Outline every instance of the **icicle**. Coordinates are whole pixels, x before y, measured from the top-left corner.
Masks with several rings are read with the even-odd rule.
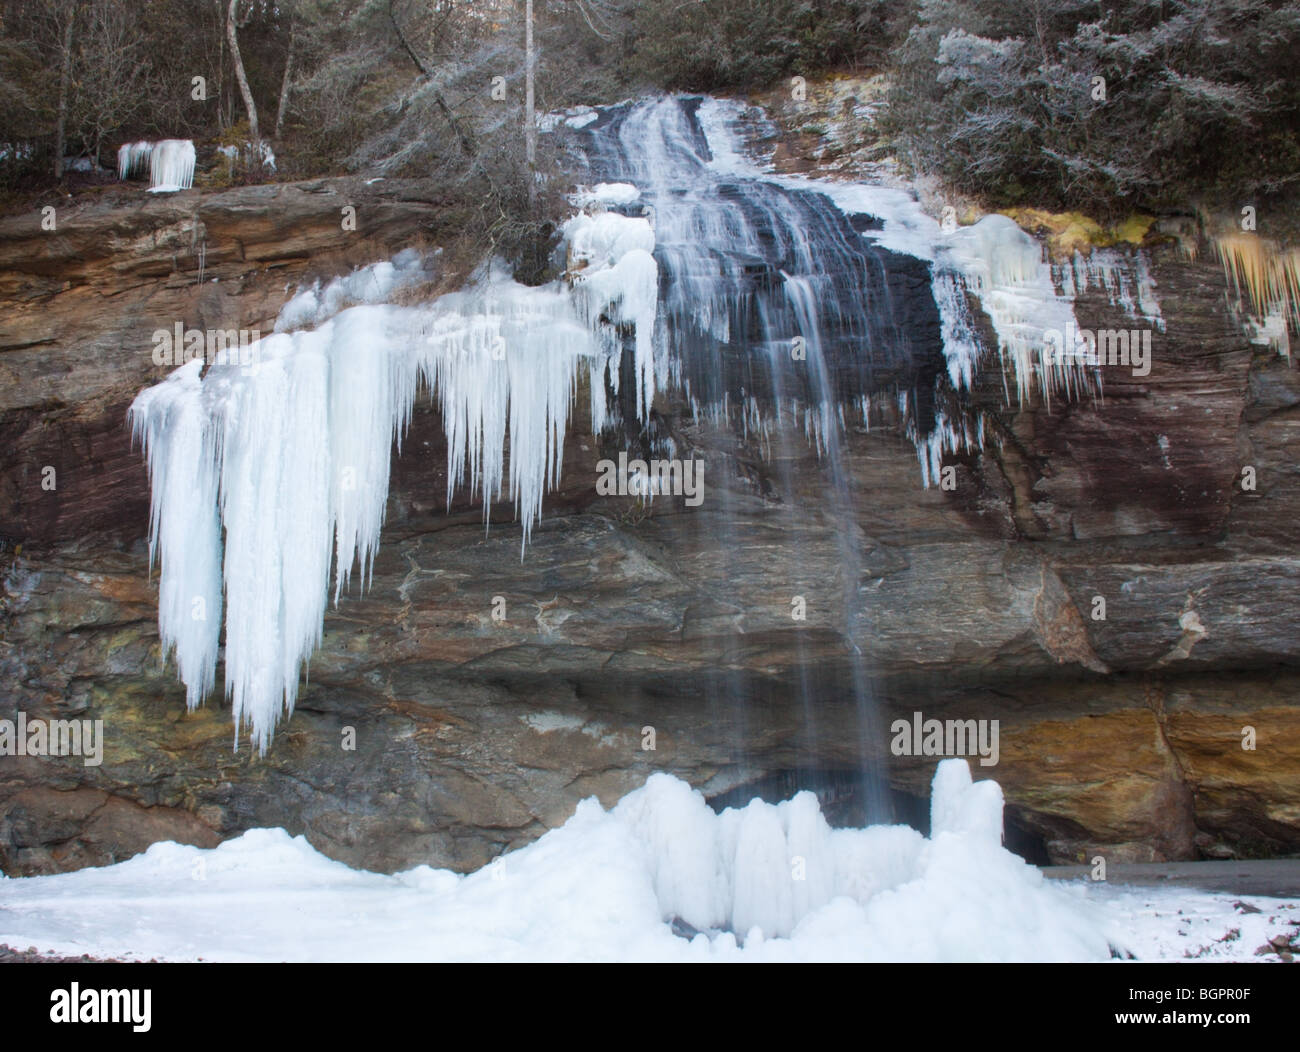
[[[159,620],[163,657],[174,652],[180,676],[187,688],[187,707],[192,711],[213,688],[222,615],[221,532],[217,509],[218,472],[213,441],[214,432],[205,407],[199,375],[203,362],[195,360],[177,369],[164,382],[142,392],[131,406],[129,417],[134,433],[147,457],[152,491],[150,526],[150,566],[160,559]]]
[[[1211,243],[1224,268],[1225,276],[1235,292],[1239,304],[1245,315],[1242,324],[1252,341],[1270,346],[1284,357],[1289,357],[1289,331],[1300,329],[1300,248],[1286,248],[1251,233],[1211,234]]]
[[[118,167],[119,179],[124,180],[144,173],[145,163],[151,155],[153,144],[145,141],[124,144],[119,148],[118,157]]]
[[[1110,304],[1119,308],[1132,318],[1141,318],[1163,333],[1165,327],[1146,253],[1139,249],[1130,254],[1113,249],[1094,248],[1087,257],[1077,251],[1071,261],[1053,266],[1053,280],[1067,299],[1076,299],[1092,288],[1105,293]]]
[[[989,215],[969,227],[961,227],[947,235],[946,255],[958,269],[967,288],[975,295],[990,319],[998,339],[1000,355],[1011,364],[1016,383],[1018,403],[1024,404],[1036,389],[1048,401],[1055,390],[1083,389],[1086,366],[1074,358],[1054,357],[1044,335],[1050,331],[1063,334],[1077,330],[1071,303],[1058,295],[1050,265],[1043,259],[1043,247],[1006,216]],[[951,326],[945,316],[945,331],[962,336],[962,325]],[[962,350],[950,353],[950,370],[952,358],[965,356]]]
[[[123,180],[143,174],[146,159],[148,161],[150,178],[150,192],[170,192],[191,188],[196,162],[195,149],[191,140],[168,139],[153,143],[145,141],[125,144],[118,150],[118,177]]]
[[[195,167],[195,148],[190,140],[163,140],[154,145],[150,160],[151,192],[165,192],[191,188]]]
[[[420,366],[439,399],[448,445],[448,501],[468,479],[471,495],[482,490],[486,522],[492,501],[503,493],[505,449],[510,448],[510,492],[526,545],[533,525],[540,519],[543,494],[558,482],[562,461],[564,432],[578,368],[585,363],[595,391],[606,367],[608,353],[579,317],[569,292],[559,285],[527,289],[496,271],[477,286],[439,299]]]

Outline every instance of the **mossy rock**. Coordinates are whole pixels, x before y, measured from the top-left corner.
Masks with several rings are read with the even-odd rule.
[[[1095,248],[1105,248],[1120,245],[1139,245],[1143,243],[1155,220],[1153,216],[1135,213],[1116,225],[1104,226],[1094,219],[1079,212],[1056,213],[1041,209],[1018,207],[1003,212],[1027,231],[1046,240],[1053,259],[1065,259],[1077,253],[1088,255]]]

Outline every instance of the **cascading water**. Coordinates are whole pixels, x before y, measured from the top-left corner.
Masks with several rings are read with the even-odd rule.
[[[1040,245],[1003,216],[992,216],[969,228],[942,229],[906,192],[881,186],[832,184],[772,175],[743,157],[732,129],[742,114],[739,105],[712,99],[665,97],[611,108],[579,130],[592,182],[630,186],[609,204],[627,214],[651,216],[662,278],[657,373],[682,385],[696,416],[757,434],[776,471],[792,533],[797,513],[793,442],[799,430],[821,459],[826,481],[817,503],[837,539],[841,580],[839,609],[847,672],[843,682],[858,706],[867,819],[886,818],[881,781],[867,759],[880,736],[870,677],[856,640],[868,631],[859,589],[864,565],[845,444],[846,414],[901,413],[901,425],[917,446],[923,485],[936,480],[944,453],[984,443],[983,420],[961,398],[990,354],[980,343],[968,298],[987,312],[998,339],[997,352],[1014,377],[1015,399],[1087,392],[1098,380],[1084,362],[1045,355],[1043,332],[1072,324],[1071,297],[1093,284],[1134,312],[1159,312],[1148,276],[1128,274],[1127,261],[1109,256],[1052,272]],[[803,633],[798,633],[798,684],[806,736],[815,737],[819,691],[811,683]],[[744,741],[745,684],[732,675],[714,710],[738,723],[737,741]],[[734,516],[723,508],[721,545],[727,553],[738,549]],[[736,640],[723,641],[718,664],[730,670]],[[802,579],[802,566],[782,567],[776,576]]]
[[[801,430],[823,458],[827,477],[822,508],[837,537],[842,586],[840,600],[848,686],[858,707],[869,818],[885,818],[879,776],[867,769],[868,741],[878,738],[870,683],[859,648],[851,642],[861,613],[857,587],[863,563],[842,442],[840,408],[845,404],[863,406],[883,392],[908,391],[921,433],[932,431],[934,378],[944,369],[940,314],[930,291],[930,269],[926,261],[881,247],[861,235],[852,218],[822,194],[808,188],[784,186],[744,171],[741,164],[719,165],[698,113],[713,118],[715,137],[723,133],[713,101],[665,98],[609,111],[582,131],[593,180],[634,185],[641,194],[621,204],[627,212],[652,215],[662,276],[661,371],[683,384],[696,414],[716,419],[735,405],[744,427],[754,426],[775,443],[787,516],[795,517],[792,431]],[[739,719],[737,762],[743,767],[745,685],[732,676],[713,710]],[[806,735],[814,737],[818,706],[799,635],[798,688]],[[723,550],[736,550],[732,516],[724,509],[721,521]],[[735,641],[724,641],[718,664],[734,668],[728,653]],[[800,567],[785,568],[795,580],[803,576]]]
[[[830,426],[830,403],[895,386],[924,390],[944,361],[928,266],[924,260],[885,249],[858,234],[849,216],[823,194],[716,166],[697,110],[704,104],[715,121],[721,120],[712,100],[665,98],[610,110],[581,131],[593,180],[633,184],[640,196],[619,206],[626,214],[650,216],[655,229],[655,253],[660,265],[666,359],[660,362],[661,375],[678,379],[697,412],[716,411],[724,403],[741,407],[752,398],[775,414],[797,413],[815,442],[821,442]]]

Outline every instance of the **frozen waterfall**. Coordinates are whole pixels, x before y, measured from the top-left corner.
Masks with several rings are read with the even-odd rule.
[[[828,465],[830,499],[847,509],[848,471],[841,446],[848,413],[893,415],[916,446],[922,483],[935,481],[946,452],[983,445],[984,421],[959,398],[986,368],[1000,369],[1010,401],[1090,390],[1097,371],[1081,361],[1050,356],[1041,334],[1074,325],[1073,298],[1093,286],[1132,312],[1159,317],[1152,281],[1111,257],[1053,269],[1036,241],[1003,216],[946,230],[905,189],[776,175],[744,156],[734,133],[738,104],[664,97],[608,108],[575,130],[588,160],[588,183],[572,200],[581,210],[563,226],[565,277],[538,289],[519,285],[493,264],[465,289],[416,307],[387,303],[395,290],[426,280],[428,263],[409,251],[326,285],[301,289],[283,308],[274,333],[250,348],[252,364],[190,362],[138,396],[129,417],[148,459],[152,490],[151,557],[161,560],[159,619],[162,646],[174,659],[192,709],[214,689],[224,621],[225,691],[233,706],[237,737],[246,726],[259,749],[267,749],[278,720],[294,706],[301,674],[320,641],[329,591],[337,603],[355,571],[367,585],[383,526],[392,449],[400,446],[418,391],[426,388],[439,409],[448,449],[447,502],[462,488],[490,505],[510,495],[526,546],[546,494],[560,480],[565,436],[579,381],[588,381],[592,433],[616,422],[642,428],[659,391],[680,390],[697,418],[738,416],[738,426],[770,443],[776,434],[800,430]],[[193,144],[168,140],[123,146],[118,167],[124,178],[142,171],[147,158],[155,190],[191,185]],[[854,537],[842,532],[846,568],[859,558]],[[995,340],[981,338],[981,311]]]
[[[143,175],[147,169],[150,180],[150,192],[171,192],[192,187],[196,161],[195,148],[191,140],[168,139],[155,142],[143,141],[127,143],[120,147],[118,155],[118,173],[121,180]]]

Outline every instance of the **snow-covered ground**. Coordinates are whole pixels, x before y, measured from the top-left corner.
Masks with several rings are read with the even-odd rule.
[[[1242,913],[1231,895],[1050,880],[1000,846],[1002,795],[995,781],[972,783],[965,760],[943,761],[935,775],[930,839],[904,826],[832,831],[808,792],[777,806],[759,802],[718,815],[685,783],[659,773],[607,812],[593,799],[585,800],[565,826],[467,876],[421,867],[391,876],[349,869],[281,830],[253,830],[210,851],[165,842],[124,863],[54,876],[0,880],[0,944],[52,954],[166,960],[282,961],[471,960],[830,960],[899,961],[1110,960],[1113,945],[1140,959],[1258,959],[1253,951],[1276,934],[1294,932],[1300,902],[1251,898],[1259,913]]]
[[[1189,960],[1281,963],[1283,959],[1275,953],[1257,954],[1260,949],[1281,934],[1294,944],[1300,943],[1300,894],[1286,899],[1169,887],[1136,886],[1117,883],[1096,883],[1088,886],[1088,897],[1118,920],[1126,934],[1123,946],[1139,960]]]

